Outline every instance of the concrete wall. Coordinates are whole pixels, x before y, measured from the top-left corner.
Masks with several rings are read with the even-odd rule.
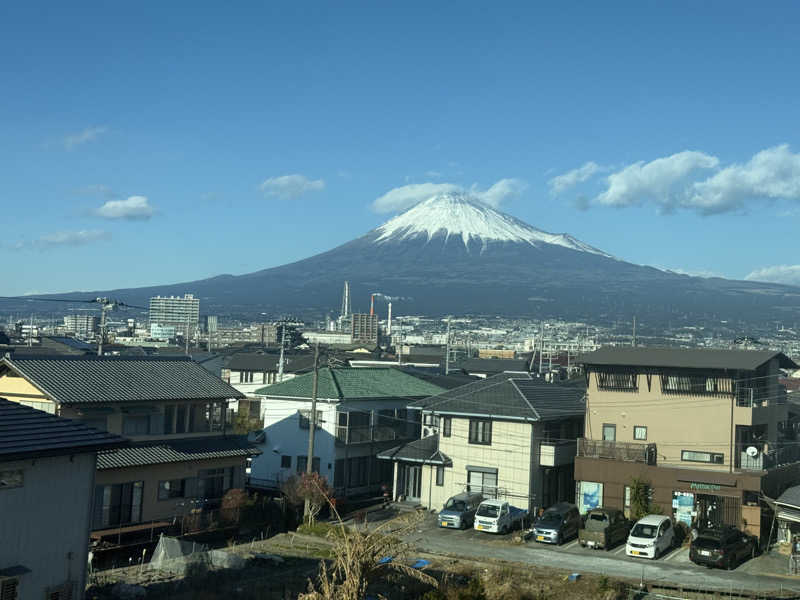
[[[70,580],[74,582],[73,597],[83,598],[90,526],[90,510],[95,470],[95,455],[91,453],[47,458],[11,463],[0,463],[0,470],[23,469],[24,486],[0,491],[0,569],[18,565],[26,566],[31,572],[20,577],[19,600],[42,600],[48,587],[61,585]]]

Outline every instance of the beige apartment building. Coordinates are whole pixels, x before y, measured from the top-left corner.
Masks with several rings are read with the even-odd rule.
[[[7,357],[0,360],[0,397],[53,414],[75,420],[98,430],[121,435],[131,441],[129,446],[97,455],[93,496],[92,530],[101,538],[104,531],[150,529],[156,524],[169,525],[177,517],[213,508],[228,489],[244,487],[247,457],[261,453],[240,436],[227,433],[226,406],[230,400],[244,397],[241,393],[187,358],[98,357],[94,356]]]
[[[440,509],[449,497],[465,491],[481,492],[486,498],[501,498],[518,507],[533,510],[572,498],[574,489],[573,466],[577,438],[581,433],[584,412],[583,387],[549,384],[526,373],[508,373],[497,374],[409,405],[408,409],[422,412],[422,438],[380,453],[379,458],[394,462],[393,492],[395,500],[418,504],[431,509]]]
[[[789,427],[785,391],[778,382],[779,368],[797,368],[794,362],[780,352],[762,351],[612,347],[601,349],[581,357],[588,387],[584,438],[579,441],[575,469],[577,503],[583,512],[598,505],[629,510],[632,483],[635,477],[647,484],[654,502],[666,513],[688,525],[696,521],[702,526],[726,524],[744,528],[754,534],[762,534],[763,496],[774,498],[800,478],[799,448]]]

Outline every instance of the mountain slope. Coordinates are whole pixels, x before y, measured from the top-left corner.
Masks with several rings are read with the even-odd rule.
[[[498,314],[528,316],[556,316],[573,319],[629,318],[634,315],[652,320],[682,318],[765,320],[797,318],[800,289],[772,284],[690,277],[621,261],[568,235],[544,232],[462,195],[449,194],[428,199],[359,238],[331,250],[293,263],[240,276],[225,275],[188,283],[70,295],[83,298],[94,295],[109,295],[133,304],[144,304],[151,295],[194,293],[200,297],[202,313],[254,317],[263,312],[268,315],[337,312],[344,280],[350,280],[354,311],[366,310],[370,292],[398,298],[394,306],[396,314]]]

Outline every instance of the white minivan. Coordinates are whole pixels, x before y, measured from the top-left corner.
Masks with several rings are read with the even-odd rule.
[[[626,545],[626,555],[629,556],[656,559],[675,545],[675,533],[671,518],[661,515],[647,515],[636,522],[629,534]]]

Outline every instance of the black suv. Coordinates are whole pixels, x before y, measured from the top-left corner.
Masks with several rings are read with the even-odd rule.
[[[758,550],[758,541],[755,537],[744,533],[734,527],[730,526],[717,529],[708,529],[700,531],[696,539],[692,541],[690,548],[690,560],[695,563],[709,567],[718,567],[730,570],[742,562],[755,556]]]

